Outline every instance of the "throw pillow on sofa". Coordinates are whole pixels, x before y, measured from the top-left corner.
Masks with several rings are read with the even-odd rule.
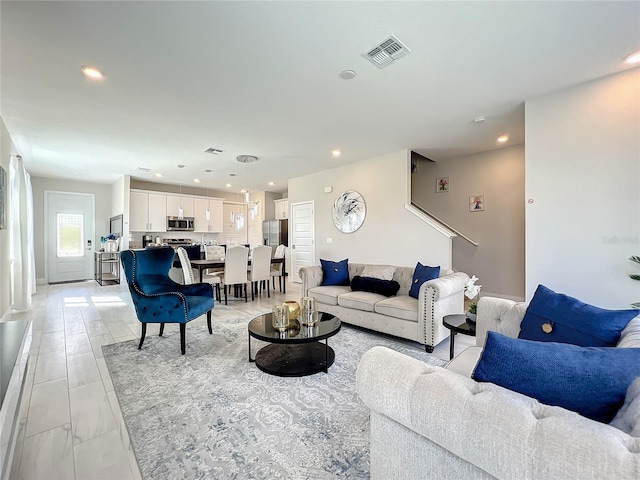
[[[582,347],[564,343],[542,342],[511,338],[489,330],[481,357],[473,373],[473,379],[482,382],[490,382],[538,400],[546,405],[559,406],[596,421],[607,423],[611,421],[624,402],[626,391],[636,377],[640,376],[640,348]]]
[[[419,295],[419,291],[422,284],[427,281],[438,278],[440,273],[440,266],[434,267],[422,265],[419,261],[415,268],[411,286],[409,293],[410,296],[417,299]]]
[[[382,280],[377,278],[361,276],[354,276],[351,282],[351,289],[354,291],[362,291],[376,293],[388,297],[396,295],[400,287],[399,283],[397,281],[389,280]]]
[[[321,286],[340,285],[349,285],[350,283],[348,267],[348,258],[338,262],[320,259],[323,275]]]
[[[527,308],[526,312],[521,324],[521,330],[518,338],[539,341],[568,343],[585,347],[612,347],[616,345],[622,331],[631,320],[638,315],[639,311],[635,309],[625,310],[606,310],[586,304],[572,297],[555,292],[540,284]]]

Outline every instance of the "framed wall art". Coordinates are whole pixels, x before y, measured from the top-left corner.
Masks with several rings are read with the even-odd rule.
[[[471,212],[484,211],[484,196],[485,195],[482,194],[478,195],[474,195],[469,197],[469,209]]]
[[[436,178],[436,192],[439,193],[445,193],[449,191],[449,178],[448,176],[446,177],[440,177]]]

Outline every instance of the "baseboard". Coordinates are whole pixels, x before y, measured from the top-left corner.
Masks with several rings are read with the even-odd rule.
[[[524,302],[525,298],[524,297],[505,295],[506,294],[501,294],[486,292],[482,292],[480,296],[481,297],[494,297],[506,299],[511,300],[517,302]]]
[[[36,284],[39,285],[46,284],[47,282],[45,278],[37,278],[36,280]]]

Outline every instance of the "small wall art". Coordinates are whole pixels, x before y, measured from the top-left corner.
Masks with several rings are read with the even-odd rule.
[[[440,177],[436,178],[436,192],[439,193],[444,193],[449,192],[449,178],[448,176],[446,177]]]
[[[484,196],[485,195],[482,194],[478,195],[474,195],[469,197],[469,209],[471,212],[484,211]]]

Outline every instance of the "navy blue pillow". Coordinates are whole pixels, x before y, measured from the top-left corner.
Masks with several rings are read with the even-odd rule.
[[[354,291],[362,291],[376,293],[388,297],[396,295],[400,287],[399,282],[392,280],[386,280],[370,277],[354,276],[351,282],[351,289]]]
[[[323,272],[323,278],[321,286],[336,285],[349,285],[350,283],[348,267],[348,258],[338,262],[320,259]]]
[[[435,267],[425,266],[418,262],[415,268],[411,287],[409,293],[410,297],[418,298],[419,292],[421,285],[425,282],[439,277],[440,271],[440,266]]]
[[[619,340],[621,332],[631,320],[640,313],[637,309],[623,310],[606,310],[586,304],[572,297],[554,292],[543,285],[539,285],[527,309],[521,324],[521,330],[518,338],[540,341],[568,343],[585,347],[614,347]]]
[[[541,342],[510,338],[489,330],[482,355],[473,375],[474,379],[481,382],[490,382],[533,398],[547,405],[558,406],[576,412],[585,417],[608,424],[623,404],[627,390],[635,378],[640,376],[640,348],[581,347],[563,343]]]

